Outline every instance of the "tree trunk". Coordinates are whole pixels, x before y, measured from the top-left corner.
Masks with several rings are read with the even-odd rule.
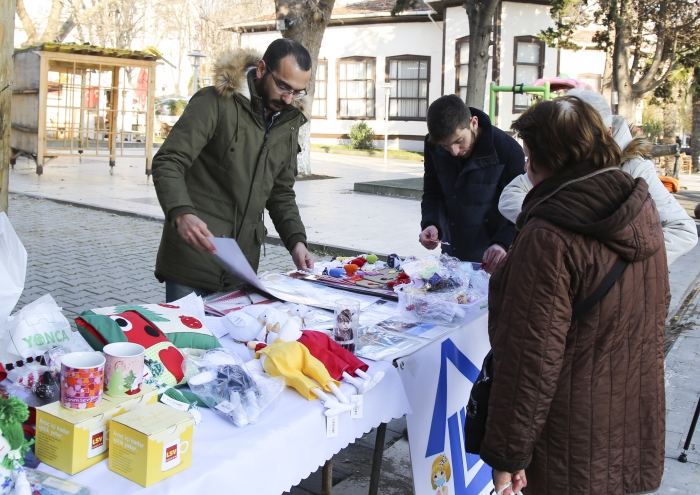
[[[493,18],[500,0],[485,0],[481,2],[477,0],[466,0],[465,4],[469,23],[469,64],[466,101],[467,106],[483,110],[485,103],[485,99],[487,84],[490,40],[493,29]]]
[[[617,113],[625,117],[628,123],[634,123],[636,119],[636,112],[637,96],[633,90],[630,78],[630,28],[627,20],[619,15],[616,22],[615,37],[613,52],[613,77],[614,83],[618,96],[618,104]],[[624,0],[620,2],[620,12],[627,12],[629,9],[629,0]],[[627,19],[633,19],[628,16]]]
[[[311,108],[315,91],[315,79],[318,57],[324,33],[330,19],[335,0],[310,0],[303,2],[296,0],[275,0],[277,19],[285,19],[291,22],[289,29],[282,31],[282,36],[299,42],[308,50],[312,61],[311,77],[307,88],[308,96],[305,100],[307,106],[304,110],[310,121],[300,129],[300,143],[302,150],[297,159],[299,175],[311,175],[310,158],[310,130],[311,124],[310,120]]]
[[[2,22],[0,26],[0,90],[3,90],[0,94],[0,211],[8,212],[8,196],[10,149],[11,107],[12,87],[7,87],[12,80],[13,72],[14,23],[15,19],[14,13],[16,9],[15,0],[2,0],[3,12],[11,14],[2,16]]]
[[[51,9],[47,21],[45,29],[40,38],[40,41],[53,41],[57,38],[59,30],[60,18],[63,8],[63,0],[52,0]]]
[[[38,40],[38,35],[36,29],[32,20],[28,14],[24,5],[24,0],[16,0],[16,11],[19,18],[22,24],[24,30],[27,37],[27,43],[31,43]]]
[[[606,56],[605,60],[603,76],[602,81],[602,93],[608,102],[611,102],[612,96],[613,68],[613,47],[608,47],[606,50]]]
[[[675,139],[678,117],[678,107],[676,103],[672,102],[666,102],[663,106],[663,144],[675,144]]]
[[[692,131],[691,146],[692,166],[694,171],[700,171],[700,67],[694,67],[694,81],[692,87]]]

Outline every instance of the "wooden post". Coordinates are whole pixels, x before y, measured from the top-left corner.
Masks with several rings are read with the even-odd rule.
[[[8,212],[9,165],[11,156],[10,143],[12,87],[7,85],[12,82],[13,66],[14,25],[16,5],[14,0],[2,0],[2,21],[0,25],[0,92],[0,138],[0,211]]]
[[[152,148],[153,150],[154,130],[155,110],[154,106],[155,102],[155,87],[156,67],[154,63],[148,70],[147,102],[146,109],[146,143],[145,147],[146,163],[146,169],[147,181],[151,174]]]
[[[39,89],[39,103],[38,101],[39,113],[37,127],[38,130],[37,163],[36,173],[39,175],[43,174],[43,168],[47,147],[47,111],[48,89],[48,82],[49,62],[45,52],[41,51],[40,56]]]
[[[109,161],[110,173],[113,173],[113,167],[115,166],[116,152],[116,140],[118,132],[118,104],[120,96],[119,91],[119,77],[121,68],[116,66],[112,70],[112,78],[110,95],[109,126],[108,143],[110,156]]]

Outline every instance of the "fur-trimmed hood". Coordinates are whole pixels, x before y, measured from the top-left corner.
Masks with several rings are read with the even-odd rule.
[[[258,61],[262,59],[262,54],[255,48],[248,47],[244,48],[237,48],[224,53],[215,63],[213,68],[214,76],[214,85],[218,95],[222,98],[231,98],[234,94],[238,94],[250,100],[251,96],[247,80],[247,76],[248,72],[257,66]],[[310,118],[310,111],[309,98],[305,97],[293,102],[292,105],[297,108],[308,118]]]
[[[625,118],[616,114],[613,118],[613,137],[622,151],[622,163],[637,157],[647,159],[651,157],[652,144],[643,137],[634,137],[630,131],[629,127]]]

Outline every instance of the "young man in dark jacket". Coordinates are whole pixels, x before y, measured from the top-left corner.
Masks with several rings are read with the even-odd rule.
[[[424,151],[424,192],[421,205],[422,215],[420,242],[427,249],[434,249],[442,243],[442,252],[464,261],[483,262],[485,270],[492,272],[505,255],[515,237],[516,231],[514,224],[506,219],[498,210],[498,201],[503,188],[517,176],[524,173],[525,158],[521,146],[511,137],[491,124],[488,116],[479,110],[467,107],[457,95],[446,95],[433,102],[428,110],[427,121],[429,133],[426,137]]]
[[[307,120],[301,109],[311,71],[311,60],[307,50],[294,40],[278,39],[271,44],[263,56],[250,49],[238,49],[222,56],[214,67],[215,85],[201,90],[195,94],[153,160],[153,179],[166,219],[156,262],[155,276],[166,283],[166,301],[172,301],[193,291],[201,295],[234,287],[241,282],[220,268],[212,255],[214,248],[206,237],[230,237],[236,240],[251,266],[257,271],[261,246],[265,237],[263,214],[266,207],[281,238],[298,268],[313,267],[313,260],[306,247],[306,236],[295,199],[294,189],[299,129]]]

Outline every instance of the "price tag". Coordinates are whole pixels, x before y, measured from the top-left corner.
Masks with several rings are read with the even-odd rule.
[[[327,422],[327,429],[326,433],[328,438],[337,437],[338,435],[338,427],[339,423],[338,418],[338,414],[333,416],[326,416]]]
[[[233,410],[234,410],[236,406],[230,402],[228,401],[224,401],[215,406],[215,409],[219,410],[225,414],[227,414]]]
[[[353,405],[353,409],[351,411],[351,418],[358,419],[363,417],[363,403],[364,395],[351,395],[351,401]]]
[[[166,394],[162,394],[160,401],[165,404],[181,411],[187,412],[190,406],[187,404],[174,399]]]

